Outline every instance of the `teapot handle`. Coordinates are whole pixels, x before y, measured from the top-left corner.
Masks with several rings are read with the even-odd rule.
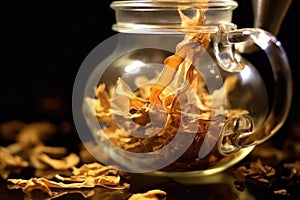
[[[288,115],[292,99],[292,77],[288,60],[284,49],[279,41],[270,33],[259,28],[244,28],[242,29],[238,29],[229,33],[228,40],[236,45],[236,49],[241,52],[250,45],[255,44],[265,52],[269,60],[273,72],[275,89],[273,105],[271,105],[271,110],[263,124],[254,131],[238,131],[237,129],[230,131],[226,130],[226,124],[242,124],[242,126],[247,127],[251,126],[251,119],[246,116],[238,116],[230,119],[225,124],[221,133],[221,137],[219,141],[219,149],[221,153],[227,155],[240,149],[257,145],[265,141],[275,134],[283,125]]]

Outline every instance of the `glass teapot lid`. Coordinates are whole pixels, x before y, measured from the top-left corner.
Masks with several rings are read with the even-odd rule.
[[[232,10],[238,6],[237,2],[232,0],[199,0],[195,1],[179,0],[175,1],[165,0],[128,0],[126,1],[116,1],[112,2],[111,7],[115,10],[116,20],[116,24],[113,25],[113,30],[120,32],[139,30],[143,29],[145,31],[156,32],[163,29],[166,30],[190,32],[217,32],[217,25],[222,24],[231,24],[232,16]],[[182,21],[180,12],[178,12],[179,8],[187,18],[193,18],[199,10],[205,10],[206,23],[205,26],[190,26],[186,27],[182,26]]]

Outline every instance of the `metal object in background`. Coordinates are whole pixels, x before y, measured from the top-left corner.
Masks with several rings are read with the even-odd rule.
[[[259,28],[261,28],[268,31],[274,35],[276,36],[278,33],[280,29],[282,22],[283,21],[288,10],[291,4],[292,0],[252,0],[253,11],[254,15],[254,27]]]
[[[252,5],[254,17],[254,27],[263,29],[271,33],[275,36],[277,36],[280,30],[281,25],[292,2],[292,0],[252,0]],[[252,41],[248,41],[237,45],[237,49],[242,53],[252,53],[259,50],[259,48],[254,44],[247,44],[251,42]]]

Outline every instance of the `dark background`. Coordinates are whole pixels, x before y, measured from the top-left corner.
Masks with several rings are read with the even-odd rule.
[[[33,120],[50,117],[41,108],[40,102],[48,102],[54,111],[53,115],[68,119],[72,119],[71,98],[74,80],[77,72],[82,62],[92,49],[104,40],[116,33],[110,28],[115,21],[114,12],[109,6],[112,1],[96,0],[57,0],[29,1],[11,1],[2,6],[1,17],[1,61],[0,84],[0,120],[4,121],[12,119]],[[297,21],[299,17],[299,0],[294,0],[284,20],[280,31],[277,37],[282,43],[289,58],[294,78],[294,96],[293,103],[289,118],[294,119],[299,119],[299,99],[298,88],[300,78],[298,78],[300,61],[298,61],[299,35]],[[233,22],[240,28],[245,27],[253,27],[253,20],[251,4],[251,0],[239,0],[239,6],[234,12]],[[51,102],[45,101],[50,98]]]

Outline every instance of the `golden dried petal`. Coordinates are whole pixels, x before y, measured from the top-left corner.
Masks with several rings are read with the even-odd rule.
[[[37,158],[41,161],[54,169],[59,170],[63,170],[68,169],[76,165],[80,162],[80,159],[78,155],[74,153],[72,153],[67,156],[62,158],[63,159],[54,159],[45,154],[42,154]]]
[[[56,126],[51,123],[47,121],[44,121],[40,122],[34,122],[27,125],[22,129],[21,130],[16,139],[23,147],[25,149],[40,145],[43,145],[43,142],[47,140],[50,136],[54,134],[56,130]]]
[[[25,123],[19,120],[12,120],[5,122],[1,124],[0,125],[0,134],[2,139],[6,140],[10,141],[8,140],[14,141],[19,133],[26,125]]]
[[[38,189],[46,193],[51,196],[52,194],[52,192],[46,183],[48,182],[44,182],[43,179],[33,178],[29,180],[23,188],[23,191],[26,193],[30,193],[34,190],[37,190]]]
[[[144,193],[140,193],[134,194],[131,196],[130,196],[128,200],[158,200],[165,199],[167,194],[166,192],[158,189],[153,189],[155,190],[150,190]]]
[[[117,186],[119,185],[121,180],[120,176],[111,176],[107,175],[109,176],[100,176],[96,178],[97,184],[109,186]]]
[[[3,179],[7,179],[11,173],[19,172],[21,169],[29,166],[29,163],[20,157],[16,155],[12,155],[8,149],[4,147],[0,147],[0,174]]]
[[[287,195],[288,193],[286,189],[282,189],[274,191],[274,195],[275,194]]]
[[[87,175],[94,176],[98,175],[103,174],[109,171],[110,172],[118,172],[116,171],[118,170],[111,166],[105,166],[99,163],[96,162],[92,163],[82,165],[80,168],[73,167],[73,172],[71,172],[75,175]]]
[[[48,165],[47,162],[44,162],[39,158],[43,155],[47,155],[43,157],[51,156],[49,157],[62,158],[67,152],[67,151],[65,147],[52,147],[41,145],[33,148],[31,151],[29,158],[31,166],[35,167],[37,169],[47,169],[51,168],[51,165]]]
[[[110,99],[108,94],[105,90],[105,84],[100,84],[95,90],[95,94],[97,99],[98,99],[100,104],[102,108],[109,109],[111,107],[110,104],[110,100],[108,99]],[[104,111],[107,112],[107,110]]]
[[[291,171],[291,173],[289,177],[287,178],[298,177],[300,176],[300,160],[298,160],[293,163],[285,163],[283,166],[284,168],[292,170]]]

